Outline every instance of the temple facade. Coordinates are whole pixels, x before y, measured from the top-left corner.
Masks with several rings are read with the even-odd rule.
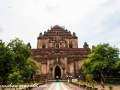
[[[40,67],[38,72],[34,75],[34,78],[43,79],[47,78],[48,79],[55,79],[57,75],[60,78],[64,79],[69,76],[72,76],[70,77],[75,78],[81,75],[81,68],[82,60],[87,58],[90,53],[90,49],[87,43],[85,41],[82,48],[78,48],[78,38],[75,33],[75,32],[72,33],[63,27],[64,26],[54,25],[56,26],[51,26],[51,29],[44,32],[44,34],[40,33],[38,37],[37,38],[37,47],[36,49],[32,49],[30,43],[28,43],[28,45],[31,49],[32,50],[32,54],[31,57],[35,60],[37,61],[37,65]]]

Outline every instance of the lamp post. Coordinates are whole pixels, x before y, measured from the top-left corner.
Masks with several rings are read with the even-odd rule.
[[[80,75],[78,76],[79,80],[77,81],[80,81]]]
[[[70,77],[72,83],[72,74]]]
[[[69,84],[71,77],[72,79],[72,75],[68,75],[67,77],[68,81]]]

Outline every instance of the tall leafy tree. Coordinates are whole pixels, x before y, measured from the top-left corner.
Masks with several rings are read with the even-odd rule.
[[[15,55],[14,62],[13,63],[14,69],[13,67],[12,72],[13,73],[9,74],[9,81],[15,83],[13,84],[17,84],[20,83],[20,79],[23,77],[24,73],[24,72],[26,69],[27,60],[30,56],[31,55],[31,51],[29,47],[27,46],[26,45],[23,41],[18,38],[14,38],[16,39],[12,39],[8,44],[8,47],[13,50],[13,51]],[[16,81],[15,79],[16,77]]]
[[[31,52],[30,48],[23,43],[23,41],[18,38],[16,38],[12,40],[8,43],[7,47],[4,42],[0,41],[0,65],[1,63],[0,68],[0,80],[2,80],[2,83],[0,84],[6,84],[6,80],[10,80],[8,81],[11,82],[14,84],[18,84],[22,81],[21,80],[20,81],[21,77],[29,77],[29,76],[37,71],[38,67],[35,61],[36,60],[34,60],[31,58],[29,58],[31,54]]]
[[[13,49],[11,49],[7,46],[6,46],[4,42],[3,43],[1,39],[0,42],[0,78],[2,81],[2,83],[0,84],[5,85],[7,80],[10,73],[12,73],[12,69],[14,68],[13,64],[14,60],[14,56],[15,56],[14,52],[11,50]]]
[[[24,70],[24,67],[25,69],[27,59],[30,57],[31,53],[31,52],[30,48],[26,46],[23,42],[23,41],[18,38],[16,38],[12,40],[8,43],[8,47],[12,49],[15,55],[14,66],[14,70],[12,71],[20,71]]]
[[[116,62],[119,60],[119,52],[118,48],[113,47],[108,44],[109,43],[103,43],[105,44],[100,44],[93,48],[91,52],[91,53],[87,59],[83,61],[83,63],[82,68],[84,72],[82,73],[86,74],[90,73],[99,72],[103,80],[103,82],[106,82],[108,80],[108,76],[107,78],[104,77],[109,75],[107,74],[110,72],[112,72],[112,70],[115,70],[115,66],[114,68]]]
[[[20,74],[21,77],[25,77],[26,78],[30,77],[30,75],[31,75],[37,71],[38,67],[35,60],[31,58],[30,59],[31,52],[30,48],[23,43],[23,41],[18,38],[14,38],[16,39],[11,40],[8,45],[13,51],[15,54],[14,67],[13,72],[17,72],[17,74]],[[9,78],[11,78],[15,75],[13,74],[10,75],[13,76]],[[19,70],[19,73],[18,72]],[[16,76],[16,73],[15,74]]]

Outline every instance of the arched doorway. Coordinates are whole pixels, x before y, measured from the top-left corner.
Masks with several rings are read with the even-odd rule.
[[[60,80],[61,75],[61,71],[59,66],[56,66],[55,71],[55,80],[57,75],[58,76]]]

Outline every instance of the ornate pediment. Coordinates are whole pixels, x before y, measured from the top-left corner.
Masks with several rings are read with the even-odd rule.
[[[58,57],[53,63],[54,64],[50,64],[49,66],[51,69],[56,65],[58,64],[59,65],[63,68],[61,69],[65,69],[65,64],[62,63],[59,59]]]

